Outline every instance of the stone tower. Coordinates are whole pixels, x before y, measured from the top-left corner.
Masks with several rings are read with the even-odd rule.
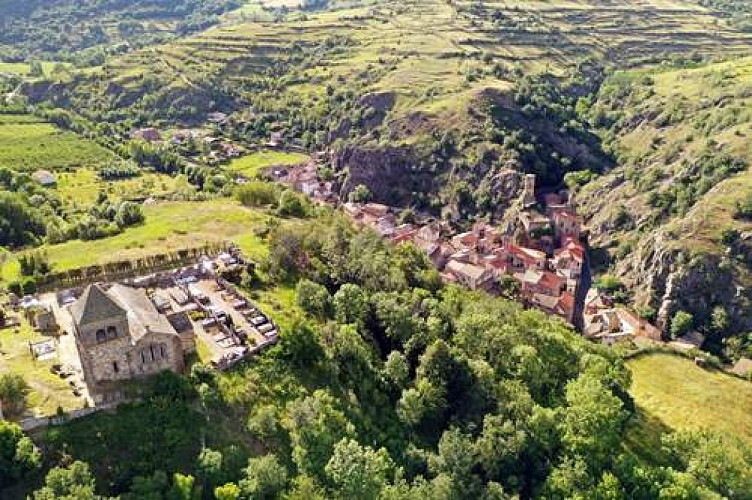
[[[522,203],[523,208],[527,208],[536,204],[535,186],[536,182],[536,174],[526,174],[524,180],[523,190]]]

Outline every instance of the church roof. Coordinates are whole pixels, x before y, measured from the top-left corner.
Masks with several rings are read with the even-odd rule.
[[[176,335],[177,333],[168,320],[166,316],[159,313],[143,289],[118,284],[114,284],[108,292],[127,312],[130,330],[130,334],[134,341],[137,341],[149,333],[159,333]]]
[[[70,310],[73,317],[77,325],[84,325],[98,322],[110,318],[126,315],[126,310],[122,307],[114,300],[101,288],[99,284],[94,284],[88,286],[82,295],[76,302],[72,304]]]

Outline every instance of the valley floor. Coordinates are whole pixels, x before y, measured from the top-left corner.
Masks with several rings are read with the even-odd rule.
[[[689,359],[676,355],[657,353],[641,355],[626,362],[632,373],[631,393],[638,407],[645,413],[648,419],[656,419],[661,424],[673,430],[696,429],[716,430],[735,435],[752,445],[752,384],[720,371],[698,367]]]

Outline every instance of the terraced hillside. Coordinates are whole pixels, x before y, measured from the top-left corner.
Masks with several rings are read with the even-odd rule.
[[[50,100],[56,105],[74,109],[94,121],[116,123],[125,131],[137,125],[202,121],[209,111],[233,112],[241,139],[262,141],[275,130],[309,148],[350,145],[334,162],[347,177],[345,190],[364,182],[384,201],[407,203],[420,193],[441,194],[433,208],[451,207],[455,213],[499,212],[508,206],[518,181],[507,174],[524,170],[539,173],[547,183],[557,184],[567,171],[587,168],[600,169],[608,164],[572,110],[578,97],[598,86],[602,73],[598,66],[580,64],[588,59],[628,65],[669,58],[696,58],[743,53],[752,48],[752,35],[733,29],[719,13],[689,1],[654,0],[637,2],[575,1],[453,2],[430,0],[389,2],[333,1],[328,12],[291,14],[284,22],[253,22],[219,27],[176,42],[143,50],[108,62],[101,69],[34,85],[27,91],[34,100]],[[546,70],[569,78],[568,96],[559,103],[558,120],[550,120],[550,110],[539,110],[535,92],[556,93],[549,82],[532,82],[528,98],[518,92],[522,76]],[[373,175],[377,167],[388,173],[377,177],[399,179],[400,183],[383,184]],[[467,181],[468,189],[449,186],[450,179]],[[469,206],[459,206],[464,198],[470,198]],[[418,205],[429,205],[419,196]]]
[[[628,3],[603,0],[445,2],[437,0],[397,2],[392,0],[372,5],[364,0],[361,7],[336,9],[313,15],[293,15],[284,23],[251,23],[212,29],[194,37],[127,56],[104,66],[103,72],[93,75],[113,84],[99,90],[122,90],[126,97],[115,103],[122,107],[132,107],[147,87],[169,87],[174,93],[199,94],[208,92],[207,84],[228,82],[222,92],[237,105],[247,92],[258,93],[263,77],[287,76],[274,87],[274,93],[307,100],[323,93],[327,84],[362,82],[367,89],[394,91],[405,97],[404,108],[414,110],[414,100],[423,101],[430,110],[442,102],[455,101],[459,93],[489,86],[502,86],[513,67],[529,70],[564,69],[583,57],[593,56],[613,63],[634,64],[674,56],[731,55],[747,53],[752,46],[752,34],[733,29],[719,12],[701,7],[693,1],[643,0]],[[359,2],[344,2],[348,7]]]
[[[583,189],[579,197],[594,233],[594,243],[610,252],[613,270],[639,291],[638,299],[660,313],[663,322],[668,323],[675,312],[685,310],[695,315],[695,325],[711,335],[711,340],[717,343],[724,329],[713,326],[713,313],[720,317],[725,310],[733,329],[748,330],[750,326],[750,268],[752,252],[749,241],[752,228],[746,203],[752,196],[752,173],[748,168],[752,159],[749,137],[752,132],[752,58],[729,62],[678,70],[643,70],[617,74],[604,85],[599,99],[591,111],[592,120],[608,127],[605,136],[616,153],[620,166]]]

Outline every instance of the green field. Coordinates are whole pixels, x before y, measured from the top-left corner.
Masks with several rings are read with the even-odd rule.
[[[268,216],[262,212],[248,209],[229,199],[218,199],[204,202],[163,202],[143,207],[146,218],[145,224],[129,228],[116,236],[90,241],[74,240],[59,244],[40,247],[48,257],[54,271],[61,271],[114,261],[134,258],[161,253],[171,250],[200,246],[208,242],[237,241],[240,247],[252,258],[263,258],[266,251],[262,241],[253,233],[253,229],[260,226]],[[1,275],[6,282],[18,278],[19,268],[15,258],[6,256]]]
[[[87,167],[95,167],[114,160],[114,155],[110,152],[92,141],[83,138],[71,132],[61,130],[49,123],[30,123],[36,120],[25,115],[0,115],[4,117],[0,121],[0,165],[19,171],[33,171],[38,169],[59,170]],[[17,122],[13,123],[14,116]]]
[[[262,169],[267,167],[281,165],[293,165],[305,162],[309,160],[309,156],[301,153],[292,153],[267,150],[246,155],[233,160],[228,167],[231,172],[242,174],[248,177],[253,177]]]
[[[28,75],[30,71],[30,64],[25,62],[14,63],[6,62],[0,62],[0,73],[13,73],[24,76]],[[73,65],[69,63],[65,63],[50,61],[42,61],[41,63],[43,74],[47,77],[52,76],[56,67],[57,66],[69,68]]]
[[[649,424],[645,428],[654,430],[663,428],[670,430],[693,429],[708,429],[732,434],[752,444],[752,383],[731,376],[720,371],[700,368],[690,360],[679,356],[667,354],[647,354],[629,360],[627,364],[632,373],[633,379],[631,394],[642,414],[643,422]],[[649,441],[652,436],[646,435],[641,437]]]
[[[242,238],[244,249],[250,255],[260,257],[265,254],[260,240],[252,235],[252,230],[263,222],[266,215],[240,206],[236,202],[225,199],[203,202],[164,202],[144,207],[146,222],[142,225],[126,229],[123,233],[109,238],[91,241],[75,240],[42,248],[48,255],[54,270],[66,270],[109,261],[133,258],[183,248],[198,246],[208,242],[216,242]]]

